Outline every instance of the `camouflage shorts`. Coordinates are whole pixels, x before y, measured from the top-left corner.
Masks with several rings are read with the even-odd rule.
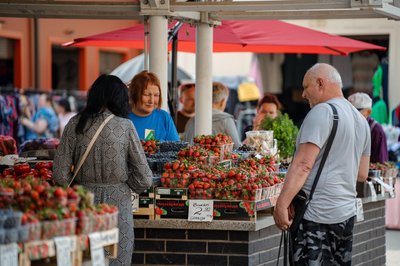
[[[294,265],[346,265],[351,265],[353,235],[354,217],[340,223],[334,224],[320,224],[303,219],[300,224],[298,232],[292,235],[293,253],[293,259]]]

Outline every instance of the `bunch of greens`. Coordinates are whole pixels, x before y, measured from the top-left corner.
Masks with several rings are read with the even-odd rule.
[[[281,114],[275,118],[271,118],[267,117],[262,121],[261,126],[261,130],[272,130],[274,138],[277,139],[280,158],[285,159],[290,157],[294,154],[296,139],[298,132],[298,128],[294,124],[287,114]]]

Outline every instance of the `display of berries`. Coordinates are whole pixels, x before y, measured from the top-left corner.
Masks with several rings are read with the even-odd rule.
[[[245,144],[241,145],[238,149],[238,151],[247,152],[256,151],[256,148],[252,146]]]
[[[159,143],[161,143],[157,140],[141,140],[141,142],[143,149],[146,154],[147,155],[151,155],[157,153],[159,149]]]
[[[223,133],[219,133],[215,135],[200,135],[195,137],[193,142],[201,145],[205,145],[215,146],[225,144],[229,144],[233,143],[232,138],[229,136]],[[207,149],[208,146],[206,146]]]
[[[187,147],[189,144],[188,142],[174,141],[162,141],[164,142],[160,142],[159,147],[160,152],[175,152],[175,153]]]

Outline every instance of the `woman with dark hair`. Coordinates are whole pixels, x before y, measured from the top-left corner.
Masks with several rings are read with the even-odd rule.
[[[257,109],[257,113],[253,121],[253,130],[259,130],[259,127],[261,123],[264,119],[266,117],[272,118],[276,118],[280,113],[282,108],[282,105],[276,96],[272,94],[265,94],[263,98],[258,102]]]
[[[129,86],[129,94],[132,113],[129,113],[129,118],[135,126],[140,139],[154,139],[164,141],[179,141],[179,136],[174,123],[170,115],[165,111],[161,109],[162,102],[161,91],[161,87],[159,79],[153,72],[143,71],[134,76]]]
[[[119,239],[118,258],[110,260],[110,265],[131,265],[134,238],[131,196],[130,188],[136,193],[140,193],[152,185],[152,173],[147,163],[141,144],[134,127],[127,117],[129,109],[127,89],[125,85],[118,77],[110,75],[101,75],[93,84],[88,94],[87,104],[84,110],[70,120],[66,127],[54,159],[54,181],[60,185],[66,185],[70,183],[73,175],[70,170],[72,165],[77,165],[82,157],[95,133],[104,120],[112,114],[116,115],[105,126],[100,133],[76,177],[74,182],[83,186],[95,194],[95,203],[107,203],[117,206],[119,210],[118,226],[119,230]]]
[[[274,118],[275,118],[280,114],[282,109],[282,105],[276,96],[272,94],[265,94],[259,101],[257,105],[256,112],[257,110],[256,115],[253,120],[253,125],[248,126],[243,130],[242,135],[242,140],[245,140],[247,131],[257,130],[261,130],[260,129],[261,124],[265,117]]]

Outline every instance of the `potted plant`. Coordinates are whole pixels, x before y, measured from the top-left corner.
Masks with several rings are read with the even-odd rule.
[[[296,126],[287,114],[280,114],[275,118],[271,118],[267,117],[262,121],[261,126],[261,130],[272,130],[275,139],[277,139],[278,145],[279,154],[281,159],[286,159],[293,156],[295,148],[296,142],[296,138],[298,133],[298,129]]]

